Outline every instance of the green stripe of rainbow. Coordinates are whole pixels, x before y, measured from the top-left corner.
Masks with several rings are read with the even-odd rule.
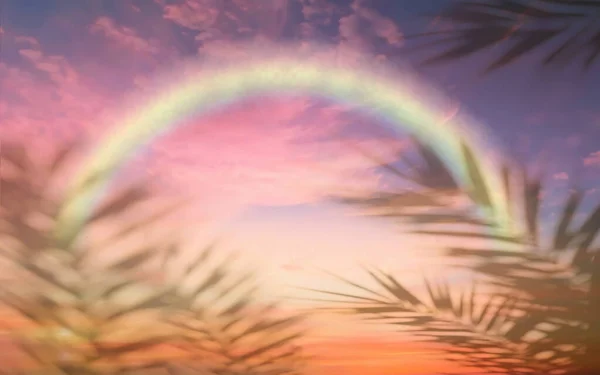
[[[454,119],[443,123],[440,110],[414,96],[414,87],[386,79],[368,71],[343,69],[320,63],[302,63],[289,59],[279,59],[216,70],[197,78],[185,78],[151,100],[145,106],[131,114],[100,144],[84,167],[76,177],[61,210],[56,228],[56,236],[64,243],[70,243],[95,209],[95,205],[108,186],[116,171],[139,149],[161,134],[175,129],[186,120],[228,103],[262,94],[276,94],[284,92],[315,95],[346,104],[354,105],[385,120],[392,127],[406,131],[431,148],[444,161],[459,184],[468,189],[472,187],[467,171],[461,144],[465,144],[473,151],[484,174],[484,182],[491,193],[492,206],[485,214],[494,219],[501,228],[508,228],[510,221],[507,201],[498,168],[490,161],[486,147],[479,134],[458,119]]]

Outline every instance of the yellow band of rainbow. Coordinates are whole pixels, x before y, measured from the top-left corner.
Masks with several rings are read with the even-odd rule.
[[[441,122],[443,115],[437,107],[423,98],[415,97],[413,86],[383,77],[366,70],[341,68],[321,63],[298,62],[292,59],[277,59],[265,62],[253,62],[203,73],[197,77],[185,77],[170,88],[156,96],[139,109],[128,115],[93,151],[88,161],[75,177],[58,218],[55,235],[63,243],[71,243],[94,210],[96,204],[119,168],[139,150],[161,134],[172,131],[187,120],[228,104],[258,95],[277,95],[282,93],[305,94],[321,97],[340,103],[354,106],[376,116],[395,129],[407,132],[434,151],[446,165],[459,185],[466,189],[472,188],[462,147],[466,145],[474,154],[487,189],[491,194],[491,205],[484,210],[486,215],[497,223],[500,228],[508,229],[511,223],[504,186],[499,167],[487,157],[489,145],[482,142],[482,138],[465,119],[456,118]]]

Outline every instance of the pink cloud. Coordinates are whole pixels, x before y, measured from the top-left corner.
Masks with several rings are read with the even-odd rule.
[[[362,1],[355,0],[352,4],[353,13],[339,20],[339,32],[344,41],[353,47],[362,50],[369,49],[375,39],[383,39],[391,46],[401,46],[403,42],[403,37],[402,33],[396,24],[391,20],[369,8],[364,6]]]
[[[11,65],[0,62],[0,73],[4,90],[4,94],[0,100],[0,113],[4,125],[0,130],[0,136],[10,138],[27,139],[28,143],[37,142],[45,143],[54,142],[58,139],[65,140],[72,139],[88,129],[91,121],[104,111],[107,101],[99,95],[99,90],[92,86],[64,56],[47,54],[34,37],[17,38],[17,42],[28,46],[17,51],[22,59],[22,63]]]
[[[336,19],[339,20],[338,33],[336,37],[336,46],[332,49],[337,63],[344,65],[351,65],[368,56],[369,60],[383,61],[387,60],[386,53],[401,46],[404,40],[402,31],[395,22],[369,7],[366,2],[358,0],[353,1],[349,7],[341,6],[325,1],[307,1],[301,1],[304,21],[300,23],[298,32],[304,40],[309,41],[329,39],[329,30]],[[375,48],[373,46],[384,46]]]
[[[163,17],[195,33],[195,39],[198,43],[198,51],[200,55],[220,59],[243,59],[249,50],[268,47],[279,40],[288,19],[289,0],[266,0],[259,2],[237,0],[232,8],[224,8],[223,3],[213,0],[187,0],[176,4],[171,4],[163,6]],[[362,1],[355,0],[350,6],[342,6],[323,1],[301,1],[304,19],[295,31],[303,40],[312,42],[330,39],[318,30],[323,27],[329,27],[335,19],[339,19],[337,45],[332,48],[332,56],[344,64],[351,64],[367,55],[383,61],[387,58],[382,51],[376,51],[371,48],[373,44],[385,45],[384,50],[401,46],[403,42],[403,34],[395,22],[365,5]],[[240,40],[248,44],[246,49],[239,47]]]
[[[259,36],[274,40],[278,39],[288,18],[289,0],[264,0],[259,2],[244,0],[239,0],[232,2],[227,5],[223,2],[218,0],[187,0],[176,4],[171,4],[163,6],[163,17],[183,27],[197,32],[196,39],[202,44],[208,40],[221,39],[230,39],[254,37]]]
[[[150,175],[161,181],[167,190],[190,194],[196,193],[201,185],[205,210],[211,202],[220,207],[219,197],[226,197],[227,202],[278,204],[295,204],[314,201],[340,187],[354,187],[375,188],[379,177],[366,169],[372,165],[370,161],[356,153],[340,140],[313,142],[309,140],[337,132],[345,123],[342,109],[334,106],[315,110],[306,99],[263,99],[206,117],[157,141],[152,147],[152,160],[142,162]],[[386,157],[406,145],[398,140],[366,139],[360,142],[363,147],[391,150]]]
[[[226,205],[237,205],[249,203],[276,204],[292,204],[316,201],[336,188],[375,187],[380,177],[367,169],[372,163],[331,136],[338,133],[347,121],[347,110],[344,106],[334,105],[316,108],[308,98],[291,99],[274,99],[248,102],[205,117],[158,140],[150,149],[151,158],[131,163],[131,170],[142,170],[141,174],[150,176],[166,191],[192,195],[197,203],[193,207],[215,211]],[[22,36],[19,40],[21,64],[0,63],[0,73],[6,93],[0,100],[0,114],[4,122],[0,134],[3,138],[26,141],[35,150],[50,149],[59,142],[67,140],[92,141],[105,131],[106,122],[125,94],[91,79],[86,61],[74,61],[50,52],[34,38]],[[363,147],[390,150],[384,159],[406,144],[397,140],[385,139],[380,136],[360,141]],[[144,87],[149,76],[142,71],[137,75],[123,80]],[[95,25],[111,26],[114,30],[125,30],[111,22],[103,21]],[[129,75],[129,71],[114,71],[115,79],[119,79],[119,74]]]
[[[324,33],[320,29],[329,27],[342,15],[344,15],[342,8],[338,5],[328,1],[300,0],[302,7],[302,13],[304,17],[304,21],[300,22],[298,31],[301,37],[308,40],[321,39],[324,37]]]
[[[558,180],[567,180],[569,179],[569,175],[565,172],[561,172],[553,175],[553,179]]]
[[[218,6],[219,0],[187,0],[180,4],[171,4],[164,6],[164,18],[187,28],[197,30],[203,30],[212,27],[217,20],[220,11]]]
[[[19,45],[23,46],[27,46],[31,48],[36,48],[36,49],[40,48],[40,44],[37,39],[27,36],[15,36],[14,38],[14,42]]]
[[[585,158],[584,158],[583,162],[585,166],[596,166],[594,167],[600,166],[600,151],[595,151],[597,152],[593,152]]]
[[[157,41],[152,39],[144,39],[133,29],[123,26],[118,25],[111,19],[107,17],[99,17],[90,27],[90,31],[95,34],[103,35],[108,39],[122,46],[133,50],[139,52],[152,54],[156,54],[160,51],[159,46]]]

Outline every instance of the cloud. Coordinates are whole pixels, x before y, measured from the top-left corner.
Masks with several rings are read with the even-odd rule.
[[[199,57],[208,57],[214,59],[238,60],[247,55],[249,48],[239,48],[239,41],[251,42],[258,38],[259,30],[256,18],[259,13],[257,3],[247,4],[243,1],[238,1],[226,3],[216,0],[187,0],[174,4],[165,5],[163,9],[163,18],[192,32]]]
[[[187,0],[179,4],[170,4],[163,7],[163,17],[168,20],[172,21],[177,24],[186,28],[200,31],[201,30],[210,29],[215,24],[220,13],[219,0]]]
[[[27,48],[21,49],[17,52],[36,69],[41,72],[45,72],[52,81],[57,84],[76,84],[79,78],[78,73],[70,65],[63,56],[49,55],[44,54],[39,48],[39,44],[32,44],[33,48]]]
[[[45,143],[71,139],[78,136],[89,127],[89,122],[102,112],[107,103],[99,98],[98,91],[64,56],[48,53],[34,37],[17,37],[14,44],[21,61],[12,64],[0,62],[0,73],[4,90],[0,103],[0,113],[2,117],[3,125],[0,132],[3,137],[25,139],[30,143]]]
[[[37,39],[27,36],[16,36],[15,39],[15,43],[20,44],[29,45],[27,46],[39,48],[40,44]]]
[[[367,169],[372,165],[369,160],[356,153],[339,139],[332,138],[325,141],[317,141],[325,134],[334,133],[345,124],[345,111],[336,107],[313,107],[309,99],[264,99],[244,104],[194,122],[150,146],[152,158],[141,162],[153,179],[161,181],[165,189],[183,194],[194,194],[201,185],[204,201],[204,210],[223,208],[217,197],[226,197],[227,202],[238,204],[297,204],[318,200],[340,187],[354,187],[375,188],[379,177]],[[403,147],[404,143],[394,139],[366,139],[359,143],[365,147],[390,149],[390,154]]]
[[[326,31],[336,24],[340,18],[349,14],[350,9],[347,9],[333,2],[325,0],[300,0],[302,8],[302,12],[304,19],[299,25],[298,31],[300,37],[313,40],[317,39],[321,40],[331,38],[331,36]]]
[[[173,4],[165,5],[163,9],[163,17],[180,26],[197,32],[196,39],[200,44],[216,38],[233,40],[248,39],[259,36],[274,40],[279,38],[288,19],[288,9],[290,5],[288,0],[264,0],[259,2],[246,0],[237,0],[226,2],[215,0],[188,0]]]
[[[402,33],[396,24],[390,19],[365,6],[362,1],[354,1],[352,5],[353,13],[340,19],[339,26],[340,36],[348,43],[362,50],[369,50],[380,39],[390,46],[397,47],[401,46],[403,41],[403,37]]]
[[[135,30],[124,26],[117,25],[114,20],[104,16],[96,19],[96,21],[90,27],[90,31],[94,34],[102,35],[124,47],[128,48],[134,51],[143,53],[156,54],[160,51],[157,41],[152,39],[147,40],[139,36]]]
[[[349,7],[337,6],[330,2],[302,0],[304,20],[300,25],[299,33],[302,38],[309,40],[322,39],[327,42],[329,39],[337,41],[336,58],[341,64],[352,64],[355,60],[363,58],[367,54],[371,59],[373,55],[380,59],[386,59],[388,54],[395,50],[403,44],[403,33],[395,22],[367,6],[364,1],[354,0]],[[327,37],[333,24],[337,26],[337,35]]]
[[[569,179],[569,175],[565,172],[561,172],[553,175],[553,179],[558,180],[567,180]]]
[[[379,59],[386,59],[387,54],[395,50],[403,44],[403,34],[394,21],[380,14],[360,1],[355,1],[349,6],[344,6],[327,1],[313,0],[301,1],[303,20],[293,27],[285,28],[289,21],[289,0],[268,0],[257,2],[239,0],[226,3],[208,0],[188,0],[164,6],[163,17],[180,26],[192,31],[198,46],[199,55],[215,59],[242,59],[251,51],[272,46],[280,40],[286,30],[291,30],[292,35],[285,35],[287,39],[300,40],[304,42],[334,44],[331,49],[331,57],[345,65],[352,64],[358,60],[375,55]],[[245,43],[245,48],[240,48],[240,42]]]
[[[229,107],[225,110],[202,118],[156,141],[146,152],[146,157],[141,157],[130,165],[131,170],[142,176],[151,176],[166,193],[193,195],[195,203],[189,209],[198,211],[201,218],[206,213],[243,204],[292,204],[314,202],[338,187],[370,188],[379,182],[378,173],[369,170],[371,162],[341,143],[344,128],[351,119],[345,106],[319,103],[307,98],[271,99],[264,98]],[[142,70],[132,76],[130,69],[117,70],[110,66],[98,76],[87,73],[97,58],[74,60],[54,53],[34,37],[20,37],[17,49],[20,61],[0,64],[0,74],[7,93],[0,100],[0,113],[3,119],[2,138],[26,141],[36,149],[52,149],[57,143],[68,140],[94,142],[106,132],[107,119],[119,120],[113,114],[128,87],[130,92],[135,85],[146,87],[148,74]],[[394,151],[404,146],[399,140],[376,134],[355,139],[363,147]],[[105,84],[106,80],[94,80],[95,76],[110,77],[121,85],[114,87]],[[95,25],[109,25],[116,30],[123,30],[112,22],[102,21]],[[376,124],[365,119],[364,126],[377,128]],[[114,51],[106,50],[107,56]]]
[[[597,152],[592,152],[591,154],[584,158],[583,162],[585,166],[597,167],[600,166],[600,151],[595,151]]]

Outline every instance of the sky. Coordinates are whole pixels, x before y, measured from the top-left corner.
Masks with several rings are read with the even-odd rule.
[[[417,64],[421,55],[405,52],[404,35],[433,28],[430,20],[419,15],[439,10],[448,1],[350,0],[111,0],[8,0],[2,3],[0,26],[0,139],[22,141],[43,153],[70,139],[89,144],[101,137],[108,123],[117,122],[127,100],[152,90],[151,81],[189,59],[243,60],[254,49],[286,43],[327,45],[328,57],[342,66],[351,67],[362,58],[409,66],[448,97],[448,106],[440,111],[474,114],[494,135],[501,150],[534,166],[546,159],[551,187],[546,193],[549,216],[555,213],[562,194],[575,183],[581,184],[592,198],[600,195],[600,113],[594,100],[600,95],[600,76],[592,74],[583,77],[574,71],[543,71],[534,68],[536,54],[487,77],[476,74],[495,51],[433,68]],[[287,294],[289,285],[326,286],[333,282],[314,273],[317,267],[360,278],[360,263],[384,265],[413,287],[419,288],[422,274],[447,270],[437,252],[440,242],[404,233],[395,223],[367,218],[325,200],[327,195],[339,187],[379,188],[382,172],[371,168],[370,162],[345,146],[349,142],[378,151],[383,159],[392,161],[396,152],[411,149],[406,140],[383,129],[377,121],[339,105],[308,97],[270,97],[247,100],[194,120],[190,124],[155,141],[131,163],[124,175],[148,177],[168,195],[194,197],[193,203],[172,224],[187,235],[208,238],[217,233],[227,233],[227,247],[243,252],[260,270],[275,294]],[[392,374],[428,374],[435,370],[434,354],[417,354],[401,335],[396,346],[358,335],[349,325],[336,328],[321,344],[330,355],[323,365],[329,373]],[[332,349],[350,337],[357,354],[336,354]],[[465,275],[445,271],[456,284],[467,279]],[[417,345],[418,353],[435,353]]]

